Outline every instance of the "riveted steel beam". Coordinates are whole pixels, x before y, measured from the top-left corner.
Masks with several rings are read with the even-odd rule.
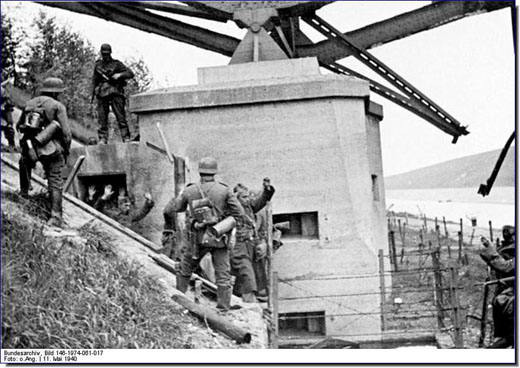
[[[150,12],[136,7],[115,2],[68,2],[64,1],[54,2],[43,2],[35,1],[43,5],[62,9],[97,17],[110,21],[135,28],[147,32],[157,34],[178,41],[186,43],[211,51],[217,52],[227,56],[231,56],[240,42],[238,39],[211,31]]]
[[[420,105],[421,109],[428,110],[428,116],[432,116],[435,118],[427,120],[442,130],[450,134],[454,137],[454,144],[460,135],[468,134],[468,131],[457,120],[393,70],[367,51],[358,45],[331,25],[316,15],[303,16],[302,19],[315,29],[329,38],[335,40],[343,47],[349,50],[354,57],[385,79],[396,88],[403,92],[410,101],[414,101],[414,105]]]
[[[511,6],[511,1],[498,2],[488,1],[441,1],[370,25],[344,34],[363,49],[370,49],[424,31],[467,17],[487,12],[491,12]],[[336,61],[352,55],[350,51],[341,46],[336,40],[327,40],[311,45],[297,45],[297,52],[300,57],[318,56],[328,62]]]
[[[215,21],[222,22],[226,22],[232,19],[231,17],[223,17],[211,14],[207,12],[196,9],[190,6],[184,5],[174,4],[165,2],[153,1],[131,1],[129,2],[124,2],[124,6],[125,5],[133,6],[153,10],[180,15],[193,17]]]

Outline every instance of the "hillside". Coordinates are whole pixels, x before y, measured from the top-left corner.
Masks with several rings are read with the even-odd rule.
[[[252,341],[248,344],[238,344],[221,332],[213,329],[206,322],[192,316],[184,307],[173,300],[173,296],[181,294],[175,288],[175,275],[152,260],[149,254],[158,254],[139,240],[138,234],[129,235],[131,231],[124,232],[112,225],[113,221],[94,210],[85,210],[87,206],[71,196],[64,194],[64,219],[68,229],[61,236],[43,226],[48,217],[46,192],[42,179],[34,175],[29,200],[20,197],[17,188],[18,176],[15,153],[3,154],[1,168],[2,292],[2,347],[7,348],[60,348],[77,349],[81,348],[198,349],[222,348],[229,349],[265,349],[266,329],[261,307],[257,305],[243,305],[240,299],[233,297],[232,303],[241,307],[222,316],[227,321],[251,333]],[[199,307],[209,310],[214,310],[215,300],[202,296]],[[188,298],[193,299],[193,292],[189,289]]]
[[[489,176],[490,176],[501,150],[499,149],[448,161],[438,164],[401,174],[390,176],[385,178],[385,186],[387,190],[400,189],[452,188],[463,187],[469,187],[478,188],[480,184],[484,184]],[[493,186],[514,186],[515,182],[515,146],[511,146]]]

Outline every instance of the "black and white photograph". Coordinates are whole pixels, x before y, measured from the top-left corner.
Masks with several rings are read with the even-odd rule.
[[[1,1],[1,364],[218,364],[516,364],[516,82],[517,8],[515,1]]]

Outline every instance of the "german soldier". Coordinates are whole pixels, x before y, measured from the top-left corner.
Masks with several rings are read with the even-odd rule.
[[[103,44],[100,50],[101,58],[95,62],[94,71],[92,78],[92,85],[93,87],[92,98],[97,97],[97,110],[99,126],[98,133],[99,143],[106,144],[108,137],[108,115],[111,106],[117,120],[123,142],[130,140],[130,133],[127,122],[125,112],[125,103],[124,88],[127,80],[134,77],[134,73],[120,61],[112,58],[111,55],[112,50],[110,44]]]
[[[515,327],[515,312],[515,279],[498,282],[492,304],[493,306],[493,318],[495,341],[487,348],[505,348],[514,345]],[[500,280],[515,276],[515,257],[516,253],[515,244],[515,227],[507,225],[502,230],[504,239],[499,248],[495,248],[486,238],[482,237],[481,240],[483,247],[480,253],[481,258],[495,271],[497,279]]]
[[[273,196],[275,191],[268,178],[264,178],[263,189],[258,196],[251,198],[248,188],[239,183],[234,189],[240,203],[245,210],[244,221],[238,226],[236,244],[231,253],[231,264],[232,274],[236,277],[235,294],[242,296],[242,300],[246,303],[253,303],[257,301],[257,277],[254,264],[256,260],[265,259],[266,251],[265,243],[261,242],[259,236],[256,226],[255,214],[261,210]],[[262,283],[261,288],[263,289],[267,286]]]
[[[15,140],[15,134],[13,126],[13,117],[14,105],[12,102],[8,92],[5,87],[7,84],[7,82],[3,82],[1,88],[1,128],[8,143],[9,147],[5,152],[11,152],[16,151]]]
[[[176,198],[171,200],[164,209],[165,227],[164,235],[172,234],[174,227],[174,213],[188,210],[187,225],[190,243],[182,256],[180,270],[177,276],[177,289],[183,292],[187,290],[191,275],[195,270],[200,260],[206,253],[211,252],[215,273],[217,289],[217,308],[223,310],[229,310],[232,291],[230,269],[230,253],[229,249],[232,245],[232,231],[237,222],[243,221],[244,210],[237,199],[225,184],[215,181],[214,175],[218,172],[217,161],[213,158],[207,157],[200,160],[198,168],[201,182],[188,184],[184,191]]]
[[[28,102],[21,115],[16,127],[19,132],[24,133],[21,142],[22,154],[19,162],[20,186],[21,195],[27,198],[30,185],[31,173],[37,161],[40,161],[44,169],[48,184],[51,209],[51,217],[48,222],[48,226],[62,227],[62,199],[63,179],[62,174],[66,159],[69,153],[72,138],[65,106],[57,100],[59,94],[64,91],[63,81],[58,78],[48,78],[43,81],[43,86],[40,91],[40,96],[32,99]]]

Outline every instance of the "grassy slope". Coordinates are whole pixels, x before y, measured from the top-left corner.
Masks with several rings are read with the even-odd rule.
[[[385,189],[412,189],[435,188],[446,188],[465,187],[478,188],[480,184],[484,184],[490,175],[499,156],[501,150],[495,150],[445,162],[424,168],[385,178]],[[514,159],[515,151],[515,146],[511,146],[509,150],[498,176],[494,184],[496,186],[514,186],[515,180],[515,163]]]
[[[85,229],[83,241],[61,241],[43,236],[40,224],[31,220],[29,216],[2,212],[2,348],[193,348],[190,335],[184,332],[195,322],[192,317],[183,315],[175,304],[164,298],[155,281],[141,274],[137,265],[118,259],[100,235],[93,234],[91,230]]]

